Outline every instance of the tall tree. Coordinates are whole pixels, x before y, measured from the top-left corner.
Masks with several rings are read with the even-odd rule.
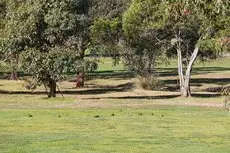
[[[175,47],[177,51],[178,63],[178,72],[180,83],[181,96],[186,97],[191,96],[190,86],[190,82],[192,67],[200,52],[205,51],[210,51],[214,52],[217,51],[221,51],[221,46],[216,42],[220,38],[229,35],[229,26],[230,21],[229,12],[229,1],[216,0],[208,1],[210,0],[201,1],[175,0],[167,2],[167,9],[166,13],[168,17],[167,21],[165,25],[169,27],[168,31],[174,38],[170,40]],[[186,53],[188,56],[188,64],[184,73],[183,68],[183,53]]]
[[[88,15],[89,3],[85,0],[69,0],[65,1],[61,0],[22,0],[24,1],[9,0],[7,2],[6,21],[3,30],[4,37],[2,37],[1,42],[5,52],[10,55],[18,55],[21,51],[25,51],[21,56],[21,64],[24,71],[31,74],[36,82],[40,85],[43,84],[47,87],[49,97],[56,97],[56,83],[65,76],[65,72],[83,70],[85,67],[83,56],[89,42],[89,31],[90,21]]]
[[[120,55],[119,51],[118,44],[122,35],[122,15],[128,6],[130,4],[131,0],[115,0],[117,1],[111,0],[93,0],[95,1],[91,1],[92,7],[90,11],[90,15],[92,16],[93,22],[92,26],[91,27],[91,36],[92,40],[91,45],[92,49],[97,51],[97,54],[101,54],[103,55],[112,57],[114,60],[114,64],[116,64],[120,59]]]
[[[156,1],[139,1],[137,0],[124,2],[121,0],[120,1],[108,2],[109,4],[113,4],[113,9],[106,13],[94,22],[94,24],[91,29],[92,34],[94,42],[100,44],[100,48],[105,48],[104,50],[110,53],[106,54],[121,56],[127,68],[142,76],[146,76],[151,73],[155,70],[156,60],[162,46],[158,40],[151,34],[162,34],[160,29],[158,30],[151,30],[154,28],[150,28],[150,23],[146,20],[144,20],[145,16],[147,18],[151,15],[156,18],[158,17],[159,13],[155,14],[160,8],[160,2],[158,2],[154,10],[150,11],[145,9]]]
[[[3,1],[1,2],[3,10],[2,8],[1,22],[2,20],[1,29],[1,35],[0,37],[1,49],[4,56],[3,57],[5,61],[10,61],[11,71],[10,79],[14,79],[13,80],[17,79],[18,59],[20,52],[24,50],[29,42],[29,38],[28,35],[32,32],[33,28],[33,25],[29,22],[25,22],[25,18],[27,18],[27,14],[31,13],[34,11],[30,7],[26,5],[21,5],[25,2],[21,1],[10,0],[8,1]]]
[[[149,77],[155,73],[156,65],[159,60],[160,55],[163,55],[164,47],[164,42],[160,40],[162,40],[166,35],[161,27],[165,21],[166,17],[162,15],[165,8],[165,4],[160,1],[154,0],[133,0],[132,3],[123,15],[122,22],[123,36],[124,42],[122,51],[124,56],[125,65],[131,70],[132,70],[142,77]]]
[[[34,78],[43,83],[47,87],[49,88],[49,97],[56,97],[56,83],[65,76],[65,73],[69,71],[84,71],[84,53],[88,43],[89,18],[88,17],[88,5],[87,1],[83,0],[72,0],[64,1],[60,0],[50,1],[28,1],[28,5],[36,7],[39,6],[38,11],[35,15],[36,21],[36,27],[35,31],[31,34],[32,46],[31,44],[32,51],[37,53],[31,53],[29,57],[26,54],[26,58],[23,58],[26,63],[28,63],[24,65],[32,66],[25,69],[33,74],[34,70],[33,67],[37,67],[43,71],[36,71],[38,72],[42,72],[38,75],[34,74]],[[44,65],[39,62],[45,63]]]

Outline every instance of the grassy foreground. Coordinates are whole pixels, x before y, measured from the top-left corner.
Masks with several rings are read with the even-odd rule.
[[[30,153],[34,152],[45,153],[61,153],[65,152],[82,153],[186,153],[230,153],[230,134],[229,129],[230,121],[228,112],[217,109],[205,108],[170,106],[156,106],[155,108],[143,109],[126,108],[126,109],[62,109],[58,110],[50,109],[2,109],[0,112],[0,153]]]
[[[136,85],[135,78],[124,72],[121,64],[116,66],[111,67],[111,60],[105,59],[100,66],[100,71],[95,72],[87,82],[85,89],[75,89],[73,82],[66,81],[58,83],[65,97],[63,99],[59,93],[57,99],[47,99],[43,87],[38,88],[35,92],[27,91],[22,80],[18,81],[0,80],[0,153],[230,153],[230,133],[229,129],[230,123],[230,113],[222,109],[223,105],[222,98],[217,91],[211,92],[210,89],[217,89],[225,85],[230,83],[230,73],[229,64],[230,58],[221,60],[204,64],[198,62],[195,66],[191,82],[193,97],[188,99],[178,97],[179,93],[176,89],[171,91],[146,91],[142,90]],[[171,65],[159,67],[160,74],[160,78],[164,80],[166,84],[173,89],[177,82],[177,71],[174,60]]]

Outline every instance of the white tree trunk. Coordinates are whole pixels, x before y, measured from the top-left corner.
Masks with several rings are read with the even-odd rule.
[[[184,92],[183,90],[182,95],[183,97],[187,97],[191,96],[190,86],[190,82],[191,76],[192,67],[197,57],[199,51],[199,47],[196,47],[194,50],[189,62],[185,75],[184,88]]]
[[[182,54],[180,46],[180,44],[179,44],[177,49],[178,59],[178,73],[179,79],[181,93],[184,89],[184,82],[183,67],[182,58]]]
[[[177,49],[178,57],[178,73],[180,82],[180,86],[181,96],[183,97],[187,97],[191,96],[190,86],[190,82],[192,67],[196,59],[199,52],[199,47],[197,47],[195,48],[191,57],[185,73],[185,76],[183,72],[182,55],[180,47],[180,44],[179,44]]]

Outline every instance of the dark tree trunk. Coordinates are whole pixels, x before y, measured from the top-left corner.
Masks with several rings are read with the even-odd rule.
[[[84,60],[86,47],[85,46],[83,41],[84,41],[82,37],[79,37],[78,41],[78,45],[77,45],[80,56],[81,59]],[[76,83],[76,87],[84,87],[85,81],[85,72],[84,70],[78,74],[77,77]]]
[[[56,97],[56,87],[57,89],[56,81],[50,78],[49,81],[49,83],[48,88],[49,86],[48,96],[49,98],[54,97]]]
[[[14,70],[12,70],[11,74],[9,76],[9,80],[18,80],[18,72]]]
[[[18,62],[18,56],[14,54],[15,55],[12,55],[10,63],[11,65],[11,72],[9,76],[9,80],[18,80],[18,74],[17,70]]]

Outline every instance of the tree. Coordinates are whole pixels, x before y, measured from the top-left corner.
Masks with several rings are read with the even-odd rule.
[[[84,61],[82,61],[82,59],[80,55],[75,55],[77,54],[75,50],[68,49],[64,47],[63,48],[59,47],[54,47],[49,50],[49,52],[39,53],[36,49],[32,49],[27,51],[22,54],[22,60],[23,62],[22,67],[25,71],[27,73],[32,74],[33,78],[33,82],[36,84],[30,84],[33,86],[39,85],[44,85],[46,89],[48,97],[56,97],[57,82],[66,78],[66,74],[70,72],[75,72],[83,69],[84,67]]]
[[[144,45],[152,43],[153,45],[159,44],[156,42],[164,42],[158,46],[165,45],[165,42],[170,42],[174,49],[166,47],[168,50],[167,54],[175,49],[178,59],[178,72],[180,83],[181,96],[186,97],[191,96],[190,85],[191,72],[195,61],[199,55],[203,56],[205,55],[209,56],[216,52],[216,53],[221,52],[223,48],[218,41],[223,38],[229,37],[229,1],[218,0],[206,1],[173,0],[167,1],[153,0],[134,0],[128,11],[124,16],[123,20],[124,30],[129,35],[133,36],[138,42],[144,40],[142,36],[141,39],[135,38],[135,34],[139,33],[148,37],[152,40],[143,41]],[[184,58],[187,61],[185,73],[184,71],[183,62]],[[154,46],[158,52],[161,49]],[[144,69],[144,66],[140,66],[140,68]],[[134,47],[139,46],[135,44]]]
[[[6,23],[4,29],[4,34],[5,38],[0,42],[3,42],[5,48],[4,51],[16,52],[23,51],[21,55],[21,65],[24,71],[32,75],[33,78],[38,85],[44,84],[47,88],[49,97],[56,97],[56,83],[65,77],[65,73],[82,70],[85,68],[83,56],[85,48],[87,45],[87,38],[89,24],[89,20],[87,15],[88,9],[88,3],[83,0],[70,0],[66,1],[58,0],[53,1],[47,0],[43,1],[37,0],[33,0],[17,1],[11,0],[7,2],[7,8]]]
[[[160,41],[166,36],[161,28],[163,23],[164,23],[166,18],[162,15],[162,11],[164,11],[165,4],[159,1],[155,0],[133,0],[129,8],[127,9],[123,15],[122,22],[123,34],[123,38],[125,42],[123,45],[123,51],[125,64],[128,68],[136,73],[142,77],[149,77],[155,74],[156,65],[159,61],[158,59],[163,55],[164,47],[164,41]]]
[[[139,75],[146,76],[154,71],[157,57],[160,49],[162,46],[158,40],[151,34],[162,34],[160,29],[156,30],[151,28],[148,21],[143,18],[147,17],[146,18],[150,15],[157,17],[158,14],[154,14],[160,9],[161,5],[156,5],[154,10],[150,11],[145,9],[149,4],[155,3],[155,1],[138,1],[136,0],[131,2],[131,6],[128,1],[124,4],[121,0],[121,5],[112,5],[115,6],[120,6],[115,9],[110,11],[114,13],[109,13],[104,16],[96,20],[93,25],[91,29],[93,40],[96,44],[100,44],[100,48],[101,47],[112,55],[116,55],[121,56],[124,60],[124,62],[128,69],[133,71]],[[159,2],[156,4],[160,4]],[[113,14],[112,18],[111,14]]]
[[[91,29],[93,40],[96,44],[100,44],[100,48],[104,48],[107,54],[114,55],[119,59],[122,58],[125,65],[127,69],[144,78],[148,80],[152,80],[155,79],[155,68],[159,58],[162,55],[163,45],[165,43],[158,38],[166,37],[162,29],[158,28],[160,23],[153,25],[151,24],[154,23],[149,20],[150,15],[154,19],[164,22],[164,17],[159,12],[164,10],[162,10],[164,4],[159,1],[146,0],[142,1],[138,0],[133,0],[135,1],[128,2],[120,6],[118,10],[124,10],[122,11],[117,11],[120,12],[112,17],[111,18],[110,13],[106,16],[95,21]],[[146,10],[150,6],[152,7]]]
[[[13,0],[8,0],[10,1],[1,1],[1,6],[2,10],[1,17],[1,37],[0,35],[1,50],[3,54],[4,61],[9,61],[11,66],[11,72],[10,79],[16,80],[18,78],[17,73],[18,63],[18,59],[20,52],[24,50],[29,41],[28,35],[32,32],[33,26],[30,22],[24,22],[27,14],[32,13],[33,10],[29,8],[29,7],[25,5],[21,5],[22,2],[17,1]]]
[[[92,2],[92,8],[90,11],[90,15],[91,15],[93,20],[94,20],[92,25],[90,29],[91,29],[91,36],[92,40],[91,45],[92,50],[97,52],[97,54],[101,54],[103,56],[108,56],[113,58],[114,60],[114,64],[116,64],[120,59],[120,54],[118,44],[122,35],[122,15],[123,13],[126,9],[131,1],[132,0],[115,0],[117,1],[111,0],[95,0],[90,2]]]
[[[167,13],[168,19],[165,25],[169,27],[168,33],[175,37],[171,41],[173,45],[175,45],[177,51],[178,63],[178,72],[180,83],[181,96],[186,97],[191,96],[190,86],[190,82],[192,67],[200,52],[205,51],[217,51],[217,52],[221,51],[221,47],[217,42],[218,39],[224,35],[228,34],[229,29],[227,26],[229,25],[230,19],[227,11],[229,10],[229,2],[220,0],[204,1],[199,1],[177,0],[173,0],[167,3]],[[188,63],[185,73],[183,70],[183,52],[186,53],[187,51],[189,58]]]

